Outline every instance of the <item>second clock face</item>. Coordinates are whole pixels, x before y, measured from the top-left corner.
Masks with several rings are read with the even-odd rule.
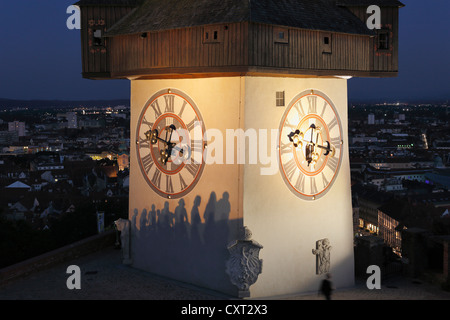
[[[171,199],[180,198],[193,190],[203,171],[205,163],[203,158],[204,152],[203,138],[205,131],[205,126],[200,112],[193,101],[184,93],[175,89],[165,89],[154,94],[145,105],[139,119],[136,133],[137,157],[141,171],[148,185],[160,196]]]
[[[338,173],[342,156],[341,152],[342,144],[342,128],[338,114],[331,100],[325,95],[318,91],[308,90],[297,95],[289,105],[280,123],[279,157],[281,174],[286,184],[293,193],[302,199],[315,200],[323,196],[331,187]]]

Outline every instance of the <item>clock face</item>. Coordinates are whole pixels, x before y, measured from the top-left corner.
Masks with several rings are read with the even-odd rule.
[[[315,90],[307,90],[296,96],[291,102],[282,118],[280,125],[279,152],[280,168],[281,174],[287,186],[294,194],[303,199],[310,200],[315,200],[325,195],[332,185],[338,173],[342,157],[342,129],[340,120],[332,101],[324,94]]]
[[[154,94],[145,105],[138,121],[136,137],[137,151],[137,157],[141,171],[148,185],[160,196],[170,199],[180,198],[191,191],[199,180],[204,168],[204,148],[203,139],[205,128],[201,114],[192,99],[182,92],[175,89],[165,89]]]

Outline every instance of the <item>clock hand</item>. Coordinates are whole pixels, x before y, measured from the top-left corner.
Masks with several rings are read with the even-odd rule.
[[[152,145],[156,144],[158,141],[158,140],[162,142],[167,145],[167,141],[159,137],[159,133],[157,129],[155,129],[153,130],[147,131],[145,134],[146,138],[150,141]]]
[[[326,141],[327,145],[328,146],[317,145],[317,147],[322,149],[326,150],[326,153],[323,154],[326,156],[331,155],[329,156],[333,157],[335,153],[335,148],[329,143],[331,142]]]
[[[176,128],[172,123],[170,126],[166,127],[167,131],[166,132],[166,137],[167,139],[167,134],[170,128],[170,135],[168,140],[167,141],[168,144],[172,143],[171,142],[172,135],[174,130],[176,130]]]
[[[172,126],[166,127],[171,129],[169,139],[165,140],[159,137],[159,133],[157,129],[152,130],[145,133],[146,138],[150,141],[152,145],[156,144],[159,140],[160,141],[166,145],[168,146],[172,146],[176,144],[174,143],[170,143],[173,131],[173,130],[177,130],[176,129],[174,125],[170,125]],[[168,135],[167,129],[166,134],[166,139],[167,139],[167,133]]]
[[[298,130],[294,131],[296,132],[292,132],[288,135],[289,141],[293,143],[294,147],[297,147],[302,144],[303,137],[303,133],[302,133]]]

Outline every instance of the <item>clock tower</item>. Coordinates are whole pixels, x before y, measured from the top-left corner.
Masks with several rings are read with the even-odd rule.
[[[398,12],[402,4],[396,0],[370,1],[381,8],[381,29],[367,29],[367,1],[357,0],[286,0],[230,1],[208,0],[186,1],[104,1],[79,1],[82,16],[83,76],[92,79],[129,79],[131,83],[131,128],[129,218],[131,225],[131,259],[133,267],[238,297],[260,298],[316,291],[326,273],[332,273],[336,288],[351,287],[354,283],[353,238],[347,120],[347,82],[352,77],[392,77],[398,74]],[[108,27],[97,42],[87,41],[100,33],[89,33],[90,20],[104,22]],[[103,55],[97,57],[90,47],[95,43],[104,45]]]

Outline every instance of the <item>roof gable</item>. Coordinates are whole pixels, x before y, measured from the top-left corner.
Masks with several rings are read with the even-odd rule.
[[[5,187],[5,188],[14,189],[12,188],[26,189],[30,189],[31,187],[25,184],[20,181],[17,181]]]

